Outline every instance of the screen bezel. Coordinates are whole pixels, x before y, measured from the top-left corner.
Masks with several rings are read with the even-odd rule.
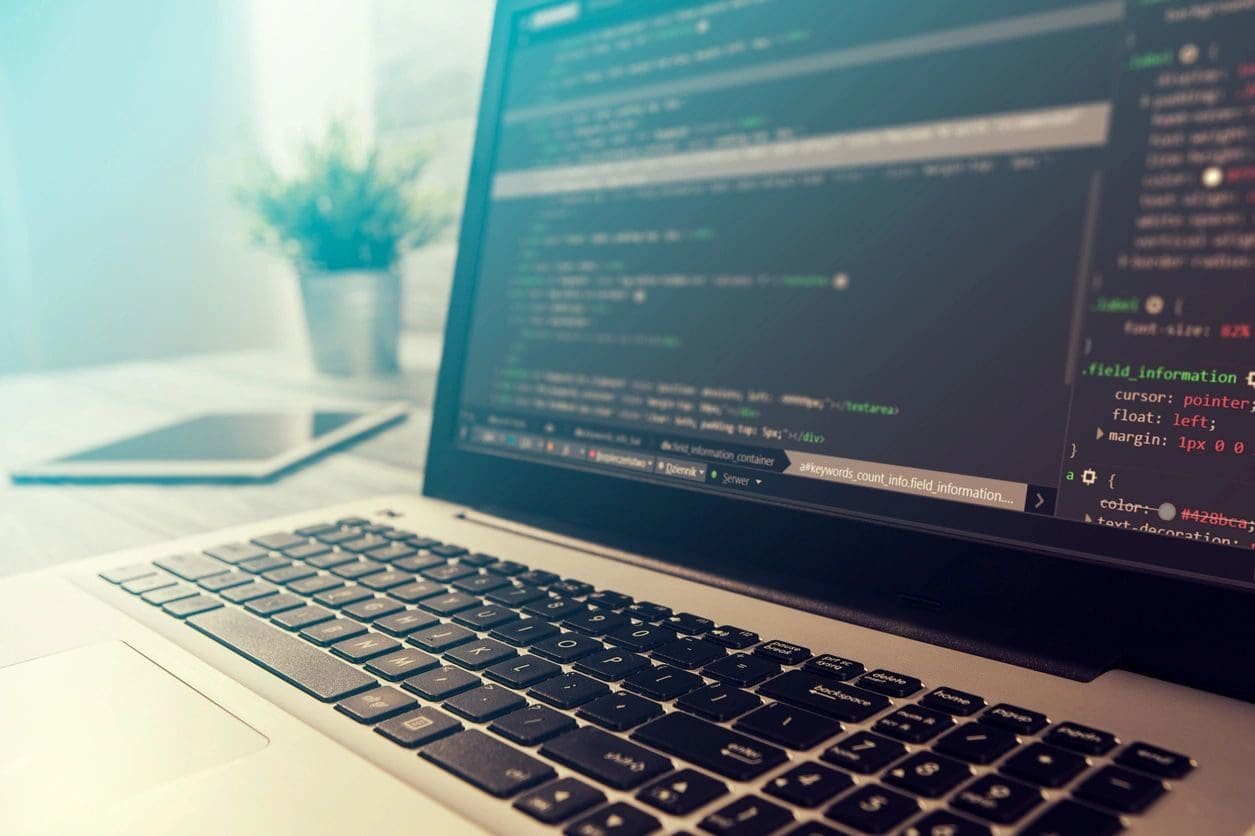
[[[1251,626],[1252,587],[1154,568],[1155,563],[1238,561],[1241,551],[1021,513],[1028,543],[953,532],[931,524],[875,521],[834,510],[819,512],[748,499],[741,501],[702,488],[676,487],[462,449],[456,442],[462,378],[468,347],[480,242],[489,202],[499,114],[514,16],[554,0],[498,0],[485,75],[438,382],[424,484],[427,495],[535,523],[621,549],[825,605],[848,619],[1078,675],[1117,665],[1228,692],[1255,692],[1255,673],[1230,670],[1231,677],[1211,664],[1243,652],[1246,629],[1221,630],[1221,625]],[[1133,567],[1118,557],[1135,551],[1151,565]]]

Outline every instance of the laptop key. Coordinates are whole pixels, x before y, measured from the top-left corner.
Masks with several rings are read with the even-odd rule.
[[[527,566],[517,562],[508,560],[498,561],[486,567],[488,572],[507,577],[511,577],[523,574],[529,570]]]
[[[581,602],[567,598],[555,597],[547,597],[524,605],[523,609],[525,613],[552,621],[560,621],[582,610],[586,609],[586,605]]]
[[[344,606],[373,598],[371,591],[363,587],[355,585],[348,585],[318,593],[313,596],[315,601],[327,607],[339,608]]]
[[[428,744],[420,750],[420,756],[494,796],[509,797],[557,777],[552,767],[476,729],[462,731]]]
[[[268,553],[268,549],[249,543],[227,544],[204,550],[205,554],[226,563],[235,564],[248,559],[264,556]]]
[[[903,697],[908,696],[923,688],[923,684],[919,679],[884,669],[877,669],[866,674],[859,679],[856,684],[863,688],[896,697]]]
[[[463,554],[458,559],[461,564],[477,568],[482,568],[498,562],[498,558],[492,555],[481,553],[474,553],[470,554]]]
[[[550,584],[550,592],[556,595],[564,597],[577,598],[586,596],[590,594],[594,591],[593,585],[586,582],[571,578],[569,578]]]
[[[628,618],[624,616],[609,610],[585,610],[573,614],[564,620],[563,627],[593,636],[602,636],[608,632],[630,624]]]
[[[426,613],[410,609],[378,618],[374,622],[373,626],[393,636],[404,637],[416,631],[439,623],[438,619]]]
[[[242,604],[260,598],[276,594],[279,590],[277,586],[260,581],[255,581],[250,584],[235,586],[224,590],[220,593],[221,597],[233,603]]]
[[[728,793],[728,787],[721,782],[696,770],[686,768],[663,778],[637,792],[636,798],[663,812],[678,816],[684,816]]]
[[[546,824],[558,824],[585,810],[606,800],[604,793],[574,778],[563,778],[527,793],[514,802],[514,807]]]
[[[453,581],[452,586],[457,589],[475,595],[483,595],[491,591],[511,586],[510,582],[504,578],[489,574],[476,574]]]
[[[923,705],[958,716],[969,716],[984,708],[986,704],[984,698],[948,687],[938,687],[923,697],[920,701]]]
[[[251,542],[265,549],[276,551],[287,549],[306,543],[308,538],[302,535],[285,532],[276,532],[255,538]]]
[[[447,563],[426,569],[421,572],[422,576],[434,581],[442,583],[448,583],[477,574],[476,570],[469,567]]]
[[[586,597],[587,603],[606,610],[621,610],[631,605],[634,599],[630,596],[611,590],[601,590]]]
[[[977,723],[967,723],[949,732],[935,744],[936,750],[972,763],[988,765],[1019,744],[1017,738],[1011,732]]]
[[[299,560],[304,560],[313,557],[331,552],[331,547],[321,543],[311,542],[282,550],[283,554],[292,559]]]
[[[897,742],[862,730],[834,744],[821,755],[822,759],[829,763],[859,774],[870,774],[879,771],[906,754],[906,747]]]
[[[880,719],[873,727],[877,732],[911,743],[920,743],[929,740],[953,726],[954,722],[948,715],[917,705],[906,705]]]
[[[409,748],[417,747],[446,736],[462,729],[462,724],[435,708],[425,707],[397,716],[378,726],[375,731],[398,745]]]
[[[456,592],[425,598],[418,603],[420,607],[440,616],[449,616],[461,611],[481,605],[481,600],[460,592]]]
[[[385,564],[365,559],[361,559],[332,567],[330,571],[334,574],[346,579],[352,580],[381,571],[385,568]]]
[[[956,760],[929,752],[918,752],[887,771],[882,779],[887,783],[908,790],[916,794],[930,798],[936,798],[947,793],[959,784],[971,777],[972,773],[968,766]]]
[[[747,736],[681,712],[672,712],[650,722],[636,730],[632,735],[634,739],[713,771],[729,779],[742,781],[754,778],[786,760],[787,756],[784,750],[759,742]]]
[[[313,595],[317,593],[343,586],[344,582],[340,579],[326,574],[319,574],[314,576],[291,582],[287,586],[288,590],[304,595]]]
[[[408,603],[415,603],[433,597],[448,593],[447,587],[431,581],[417,581],[412,583],[394,587],[387,591],[389,595],[401,601]]]
[[[573,709],[609,692],[608,687],[602,683],[577,673],[565,673],[548,679],[531,688],[527,694],[560,709]]]
[[[808,648],[780,640],[770,640],[755,648],[754,654],[785,664],[792,665],[799,664],[809,658],[812,654]]]
[[[448,543],[432,546],[430,550],[432,553],[445,558],[452,558],[467,554],[469,550],[460,546]]]
[[[670,760],[622,738],[590,726],[586,726],[564,734],[545,743],[541,748],[541,754],[613,788],[623,790],[635,788],[661,774],[672,771],[672,764]]]
[[[271,617],[273,622],[288,630],[295,631],[317,623],[333,619],[335,614],[322,607],[311,605],[306,605],[299,608],[285,611]]]
[[[978,718],[979,722],[1007,730],[1018,734],[1027,735],[1034,734],[1048,724],[1049,720],[1044,714],[1001,702],[987,710]]]
[[[476,723],[483,723],[516,710],[526,705],[526,701],[516,693],[503,687],[488,683],[459,694],[445,701],[444,708],[457,715]]]
[[[295,533],[303,537],[311,537],[337,530],[339,526],[329,523],[316,523],[296,529]]]
[[[623,688],[641,694],[652,699],[664,701],[670,700],[703,686],[704,680],[695,674],[669,666],[660,666],[645,670],[641,670],[624,680]]]
[[[804,763],[769,781],[764,788],[765,792],[795,805],[807,808],[817,807],[853,785],[853,780],[845,773],[820,764],[812,763]]]
[[[1077,724],[1065,722],[1054,727],[1042,738],[1046,742],[1086,754],[1101,755],[1113,748],[1119,742],[1113,734]]]
[[[353,637],[366,632],[366,627],[352,620],[341,618],[334,619],[309,626],[298,632],[300,636],[320,646],[327,646],[344,639]]]
[[[537,569],[532,569],[521,574],[514,576],[514,580],[524,584],[541,587],[547,587],[559,581],[561,577],[557,574],[549,571]],[[466,564],[466,559],[462,557],[461,562]]]
[[[780,674],[780,665],[761,657],[745,654],[732,654],[709,664],[703,671],[704,675],[741,687],[750,687],[758,684],[775,675]]]
[[[372,597],[357,602],[344,607],[342,612],[359,620],[370,621],[405,610],[404,605],[391,599],[379,597]]]
[[[439,623],[431,627],[412,633],[408,638],[408,642],[431,653],[441,653],[460,644],[476,639],[476,633],[458,625]]]
[[[951,799],[951,806],[999,824],[1009,824],[1020,819],[1043,800],[1040,790],[996,774],[988,774],[976,779]]]
[[[1165,792],[1164,785],[1157,779],[1144,776],[1117,766],[1106,766],[1080,783],[1074,790],[1074,795],[1104,807],[1127,813],[1139,813],[1145,810]]]
[[[360,538],[361,534],[357,530],[342,528],[338,528],[315,535],[315,538],[322,543],[330,545],[337,545]]]
[[[360,664],[366,661],[393,651],[400,647],[399,643],[392,639],[377,633],[367,633],[361,636],[344,640],[332,645],[331,649],[333,653],[349,661]]]
[[[803,666],[803,670],[822,676],[844,681],[848,680],[863,673],[865,669],[861,663],[831,654],[822,654],[807,661]]]
[[[1124,829],[1123,825],[1117,817],[1091,808],[1071,800],[1066,799],[1058,802],[1020,831],[1021,836],[1060,836],[1065,833],[1069,836],[1113,836]]]
[[[519,619],[519,615],[512,610],[502,606],[493,604],[483,607],[464,611],[454,616],[454,621],[477,631],[486,631]]]
[[[613,731],[625,731],[635,727],[662,714],[662,708],[656,702],[625,692],[616,692],[598,698],[582,706],[577,713],[579,717]]]
[[[306,560],[307,565],[320,569],[329,569],[336,566],[357,561],[357,557],[353,553],[338,551],[330,551],[311,557]]]
[[[216,599],[205,595],[197,595],[193,597],[183,598],[164,604],[162,608],[165,612],[178,618],[185,618],[217,609],[223,607],[222,603]]]
[[[196,581],[204,577],[228,571],[229,567],[220,561],[200,553],[187,553],[160,558],[154,561],[155,565],[184,580],[191,581]],[[151,572],[151,568],[142,574]]]
[[[280,592],[279,594],[267,596],[249,601],[245,605],[245,609],[259,616],[266,617],[305,606],[305,601],[301,597],[285,592]]]
[[[641,656],[619,649],[612,649],[593,653],[577,661],[574,666],[576,670],[608,682],[618,681],[641,669],[649,666],[648,660]]]
[[[718,683],[697,689],[677,699],[675,707],[718,722],[728,721],[745,713],[761,705],[761,701],[757,696],[723,683]]]
[[[407,679],[401,684],[407,689],[428,700],[440,702],[456,694],[478,686],[482,683],[479,678],[462,669],[450,666],[446,666],[424,672]]]
[[[485,596],[492,601],[513,608],[519,608],[529,603],[549,597],[544,590],[534,587],[523,585],[521,586],[508,586],[489,591]]]
[[[378,591],[382,591],[414,582],[414,576],[408,573],[394,570],[388,570],[371,574],[360,577],[358,582],[363,586]]]
[[[258,574],[275,569],[286,567],[291,565],[291,561],[272,555],[264,555],[264,556],[243,561],[237,564],[239,568],[252,573]]]
[[[161,588],[175,585],[178,581],[174,576],[160,572],[147,575],[123,582],[120,586],[127,592],[138,595]]]
[[[362,553],[377,549],[383,548],[389,545],[391,542],[380,536],[374,534],[370,534],[358,538],[341,542],[338,546],[343,550],[358,553]]]
[[[742,717],[733,728],[752,734],[773,743],[797,750],[806,750],[842,732],[842,726],[836,721],[808,711],[781,703],[770,703]]]
[[[633,618],[648,622],[658,622],[664,620],[672,614],[671,608],[651,602],[638,601],[627,608],[626,613]]]
[[[532,646],[532,653],[560,664],[567,664],[597,651],[605,650],[604,645],[594,639],[575,633],[566,633],[545,640]]]
[[[234,586],[252,582],[254,577],[237,569],[227,572],[204,577],[196,582],[203,589],[214,592]]]
[[[683,635],[700,635],[714,628],[714,622],[709,619],[686,612],[679,612],[665,619],[664,625]]]
[[[748,630],[728,625],[709,630],[706,635],[707,640],[728,648],[737,649],[746,649],[760,642],[759,635]]]
[[[1143,772],[1166,778],[1181,778],[1194,768],[1195,764],[1192,759],[1184,755],[1166,750],[1143,742],[1133,742],[1116,756],[1116,762]]]
[[[394,568],[410,572],[420,572],[426,569],[444,564],[445,560],[430,554],[420,554],[412,556],[396,559],[391,564]]]
[[[378,562],[389,563],[396,560],[417,555],[416,550],[398,542],[392,542],[385,546],[370,550],[364,553],[367,558]]]
[[[365,667],[372,674],[391,681],[397,681],[439,666],[438,660],[430,655],[415,649],[401,649],[370,661]]]
[[[716,836],[767,836],[793,821],[793,816],[790,811],[776,804],[754,796],[745,796],[706,816],[699,825],[700,829]]]
[[[623,802],[618,802],[601,808],[569,825],[563,832],[565,836],[646,836],[659,830],[661,826],[656,818]]]
[[[678,636],[675,632],[669,629],[646,623],[634,624],[628,623],[609,631],[603,638],[611,644],[639,652],[647,652],[663,644],[676,640]]]
[[[517,647],[529,646],[538,643],[559,633],[559,629],[545,620],[532,617],[525,617],[504,624],[490,631],[489,635]]]
[[[518,657],[501,661],[487,668],[484,672],[486,677],[512,688],[525,689],[562,672],[561,668],[555,664],[531,655],[524,655]]]
[[[408,695],[388,686],[383,686],[348,698],[337,705],[336,709],[361,723],[373,723],[384,720],[417,706],[417,701]]]
[[[270,582],[285,585],[291,582],[318,575],[316,570],[307,566],[299,564],[294,564],[287,567],[271,570],[262,574],[263,578]]]
[[[276,629],[269,624],[239,610],[223,608],[191,616],[187,621],[193,628],[226,646],[322,701],[333,702],[375,686],[375,680],[352,666]]]
[[[514,657],[516,653],[514,648],[493,639],[485,638],[464,643],[448,651],[444,655],[446,659],[471,670],[481,670],[503,660]]]
[[[993,836],[990,828],[947,810],[937,809],[915,822],[903,832],[903,836]],[[1065,834],[1073,834],[1073,836],[1084,836],[1069,830],[1062,830],[1054,836]]]
[[[825,814],[829,818],[864,833],[884,834],[920,810],[918,802],[906,795],[869,783],[857,789],[829,807]]]
[[[491,731],[524,746],[533,746],[576,727],[576,722],[568,716],[543,705],[533,704],[496,719],[489,727]]]
[[[860,722],[889,706],[890,701],[884,696],[798,670],[789,670],[759,687],[759,693],[786,702],[847,722]]]
[[[148,603],[157,606],[185,598],[191,597],[199,594],[199,590],[184,584],[178,584],[151,590],[141,594],[141,598]]]
[[[702,667],[727,653],[722,647],[700,639],[686,636],[658,647],[652,653],[653,659],[684,669],[692,669]]]

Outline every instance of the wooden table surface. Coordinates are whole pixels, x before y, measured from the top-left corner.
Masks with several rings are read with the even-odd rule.
[[[338,379],[316,375],[302,358],[265,352],[224,354],[0,378],[0,503],[0,576],[40,568],[67,561],[378,494],[419,490],[430,422],[430,408],[439,356],[439,342],[436,336],[408,335],[403,350],[405,373],[379,379]],[[65,484],[13,484],[6,475],[11,469],[169,423],[183,417],[210,411],[257,411],[288,408],[364,408],[397,401],[409,402],[412,410],[405,421],[308,463],[271,482],[239,485]]]

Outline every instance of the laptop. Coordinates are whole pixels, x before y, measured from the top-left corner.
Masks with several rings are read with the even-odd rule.
[[[0,830],[16,833],[296,833],[833,834],[1242,834],[1254,830],[1255,584],[1250,257],[1255,6],[1236,2],[831,2],[827,0],[502,0],[493,29],[422,494],[376,497],[3,580],[0,595]]]

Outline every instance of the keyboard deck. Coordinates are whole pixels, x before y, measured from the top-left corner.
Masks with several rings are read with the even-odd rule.
[[[1190,757],[1144,742],[1122,743],[1108,732],[944,685],[754,632],[514,562],[360,518],[348,518],[107,571],[101,577],[221,643],[378,734],[534,818],[574,836],[634,836],[661,830],[656,813],[696,818],[699,829],[715,836],[816,835],[848,833],[967,836],[1009,827],[1022,834],[1112,834],[1124,829],[1196,766]],[[603,788],[632,794],[633,802],[608,800]],[[728,783],[757,785],[750,794]]]

